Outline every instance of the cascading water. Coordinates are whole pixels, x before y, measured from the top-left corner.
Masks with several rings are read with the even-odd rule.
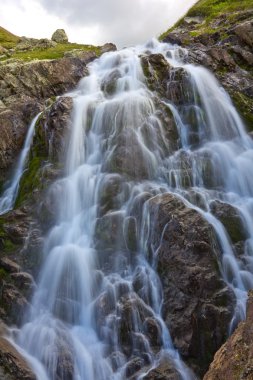
[[[130,378],[133,374],[140,379],[151,369],[157,366],[162,357],[166,357],[182,379],[195,379],[194,375],[183,363],[173,346],[169,332],[161,316],[163,292],[155,267],[155,253],[149,246],[149,238],[152,233],[152,221],[149,214],[149,199],[165,192],[175,193],[190,207],[198,210],[213,226],[217,234],[222,252],[220,267],[222,276],[236,294],[237,304],[231,328],[245,315],[246,291],[253,286],[252,246],[253,240],[253,193],[252,174],[253,143],[245,132],[241,121],[228,97],[215,80],[205,69],[181,63],[176,59],[178,51],[176,47],[154,41],[148,46],[125,49],[119,52],[107,53],[89,65],[90,75],[82,80],[76,91],[71,94],[74,100],[73,125],[69,139],[69,147],[66,159],[66,176],[53,184],[50,191],[55,197],[58,219],[45,241],[45,262],[26,322],[18,333],[16,343],[31,364],[39,380],[102,380]],[[178,149],[173,153],[166,134],[166,127],[157,114],[153,96],[146,86],[139,56],[151,53],[163,53],[171,66],[183,68],[187,72],[191,103],[180,107],[163,98],[163,103],[173,115],[179,134]],[[212,213],[211,204],[215,201],[225,202],[235,207],[241,215],[247,236],[244,248],[243,261],[237,259],[225,228]],[[151,347],[150,325],[155,326],[156,350]],[[191,114],[194,119],[194,125],[188,121]]]
[[[0,199],[0,215],[4,214],[13,208],[18,192],[19,184],[21,178],[24,171],[27,158],[30,150],[30,146],[31,146],[34,133],[35,126],[40,114],[38,114],[32,121],[28,129],[28,132],[25,141],[24,146],[22,150],[16,166],[12,177],[6,185],[6,187]]]

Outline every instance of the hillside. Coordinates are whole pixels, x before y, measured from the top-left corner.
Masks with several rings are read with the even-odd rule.
[[[214,72],[225,88],[229,93],[240,112],[249,129],[253,130],[253,55],[252,51],[253,45],[253,5],[251,0],[234,1],[200,0],[178,23],[160,36],[160,40],[163,41],[177,44],[188,49],[189,53],[188,59],[193,63],[204,65]]]
[[[5,48],[9,49],[14,47],[18,42],[19,41],[19,37],[11,33],[2,27],[0,25],[0,45]]]

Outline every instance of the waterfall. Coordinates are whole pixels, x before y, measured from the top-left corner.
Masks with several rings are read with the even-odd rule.
[[[183,362],[173,345],[170,333],[162,318],[163,288],[156,272],[155,253],[148,245],[153,229],[153,221],[150,217],[149,200],[162,193],[171,192],[183,200],[187,206],[198,210],[216,231],[222,253],[220,264],[221,276],[235,293],[237,302],[230,329],[245,316],[247,290],[253,287],[253,193],[253,144],[228,96],[206,69],[181,62],[182,51],[176,47],[155,41],[148,45],[107,53],[89,65],[90,75],[82,79],[77,89],[71,94],[74,102],[72,125],[65,165],[65,175],[52,185],[57,213],[57,222],[46,237],[44,246],[45,260],[27,317],[16,338],[16,343],[33,368],[39,380],[117,380],[131,377],[135,367],[136,379],[140,379],[160,362],[162,356],[169,359],[181,379],[190,380],[196,378]],[[161,100],[172,114],[179,134],[178,148],[174,152],[166,136],[166,128],[156,112],[155,98],[146,86],[140,56],[161,53],[172,67],[185,69],[188,79],[188,86],[185,92],[189,92],[191,100],[187,105],[178,105],[166,99]],[[243,250],[243,260],[238,260],[226,229],[213,213],[213,204],[218,201],[235,207],[240,216],[247,236]],[[155,327],[158,351],[152,349],[149,325]],[[182,157],[186,158],[187,166],[182,167]],[[202,203],[196,203],[196,192]],[[190,116],[194,117],[194,125],[189,122]]]
[[[3,193],[0,198],[0,215],[1,215],[9,211],[13,208],[18,192],[20,180],[24,171],[31,144],[32,144],[33,137],[36,123],[41,113],[39,113],[32,121],[28,129],[27,135],[21,152],[15,168],[11,180],[6,183],[6,187]]]

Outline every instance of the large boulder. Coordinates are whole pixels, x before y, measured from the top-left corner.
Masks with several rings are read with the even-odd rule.
[[[252,380],[253,376],[253,292],[250,291],[247,307],[247,316],[245,322],[241,322],[233,334],[223,346],[219,350],[215,355],[214,360],[204,378],[204,380],[236,380],[241,379],[248,380]]]
[[[234,295],[221,278],[218,267],[217,258],[220,254],[213,230],[200,214],[194,210],[187,208],[183,202],[174,195],[170,194],[153,197],[150,201],[150,215],[155,221],[153,227],[152,239],[153,249],[157,249],[157,269],[163,285],[164,293],[163,315],[169,329],[175,345],[188,363],[198,374],[203,375],[217,350],[224,342],[227,337],[229,323],[233,314],[234,306]]]
[[[53,34],[51,38],[51,40],[56,42],[57,43],[67,43],[68,41],[68,37],[64,29],[57,29]]]

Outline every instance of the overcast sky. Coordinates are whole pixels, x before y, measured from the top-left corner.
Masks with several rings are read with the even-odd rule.
[[[58,28],[64,28],[71,42],[75,42],[88,43],[100,45],[106,42],[112,42],[116,43],[118,47],[128,46],[144,42],[153,37],[157,36],[177,21],[197,0],[0,0],[0,25],[17,35],[39,38],[50,38],[53,32]]]

